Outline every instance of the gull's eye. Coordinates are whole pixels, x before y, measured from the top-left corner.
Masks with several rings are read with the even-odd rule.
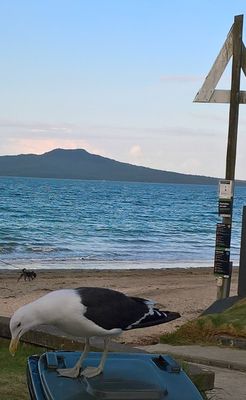
[[[21,322],[20,321],[17,325],[17,328],[21,326]]]

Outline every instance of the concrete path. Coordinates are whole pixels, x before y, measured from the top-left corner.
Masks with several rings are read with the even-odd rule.
[[[139,347],[141,349],[146,351],[150,353],[156,353],[169,354],[177,358],[196,363],[206,365],[212,365],[218,367],[231,369],[246,372],[246,350],[241,350],[233,348],[229,348],[213,346],[201,346],[197,345],[185,346],[173,346],[166,344],[157,344],[155,345]],[[246,381],[245,384],[246,387]]]
[[[211,400],[246,400],[246,373],[244,372],[236,371],[227,369],[223,369],[215,367],[208,367],[208,369],[215,372],[215,388],[207,393],[208,399]]]
[[[163,344],[159,344],[151,346],[144,346],[139,348],[151,353],[169,354],[178,359],[181,359],[201,365],[206,365],[208,369],[215,372],[215,387],[213,391],[208,392],[208,398],[212,400],[246,400],[246,350],[240,350],[233,348],[229,348],[213,346],[200,346],[196,345],[188,346],[174,346]]]

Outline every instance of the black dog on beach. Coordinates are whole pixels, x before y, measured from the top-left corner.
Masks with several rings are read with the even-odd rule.
[[[36,278],[37,274],[33,271],[32,270],[28,270],[25,268],[23,268],[21,273],[17,281],[19,281],[22,277],[26,282],[27,278],[29,282],[30,281]]]

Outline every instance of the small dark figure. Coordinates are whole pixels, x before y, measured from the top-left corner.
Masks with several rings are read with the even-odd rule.
[[[21,273],[17,281],[19,281],[22,277],[26,282],[27,278],[29,282],[30,281],[36,278],[36,276],[37,276],[35,272],[31,270],[32,271],[25,269],[27,268],[23,268]]]

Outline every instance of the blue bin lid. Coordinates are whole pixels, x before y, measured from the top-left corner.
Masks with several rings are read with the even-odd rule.
[[[60,376],[56,371],[57,368],[69,368],[73,366],[81,355],[81,352],[50,352],[44,353],[36,362],[30,356],[28,360],[29,385],[32,389],[34,400],[151,400],[202,400],[200,393],[188,377],[172,357],[163,355],[136,353],[110,353],[107,359],[103,373],[93,378],[88,379],[84,377],[73,379]],[[101,353],[95,352],[91,352],[83,364],[84,367],[91,366],[96,366],[100,363]]]

